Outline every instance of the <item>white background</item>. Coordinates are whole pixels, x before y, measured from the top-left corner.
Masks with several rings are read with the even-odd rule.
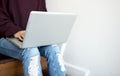
[[[70,63],[78,66],[84,68],[86,68],[91,71],[89,76],[120,76],[120,0],[46,0],[47,4],[48,11],[55,11],[70,12],[74,12],[78,14],[78,18],[73,28],[70,36],[68,40],[66,49],[64,53],[64,60]]]

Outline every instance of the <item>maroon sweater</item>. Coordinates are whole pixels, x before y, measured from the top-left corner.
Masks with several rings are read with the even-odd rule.
[[[46,11],[46,9],[45,0],[0,0],[0,38],[2,37],[6,37],[11,36],[15,33],[21,30],[25,30],[26,26],[30,11]]]

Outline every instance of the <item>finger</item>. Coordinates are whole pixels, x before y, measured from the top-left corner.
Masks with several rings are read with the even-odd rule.
[[[23,40],[22,36],[20,36],[17,38],[21,41],[23,41]]]
[[[26,31],[22,31],[21,33],[21,37],[24,38],[25,32]]]
[[[24,34],[21,34],[22,40],[24,38]]]

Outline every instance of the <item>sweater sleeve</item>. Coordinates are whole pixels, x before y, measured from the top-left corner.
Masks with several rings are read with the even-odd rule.
[[[38,11],[46,11],[47,13],[46,1],[47,0],[40,0],[39,5],[42,5],[40,6],[39,7],[40,10]]]
[[[0,36],[5,36],[6,37],[11,36],[15,33],[21,30],[21,28],[15,25],[10,18],[8,11],[7,12],[8,7],[7,6],[7,1],[9,0],[0,0]]]

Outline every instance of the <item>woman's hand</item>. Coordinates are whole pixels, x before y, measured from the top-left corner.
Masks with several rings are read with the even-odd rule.
[[[18,32],[14,34],[14,37],[20,40],[20,41],[24,41],[23,40],[25,34],[25,30],[21,30],[23,31],[18,31]]]

